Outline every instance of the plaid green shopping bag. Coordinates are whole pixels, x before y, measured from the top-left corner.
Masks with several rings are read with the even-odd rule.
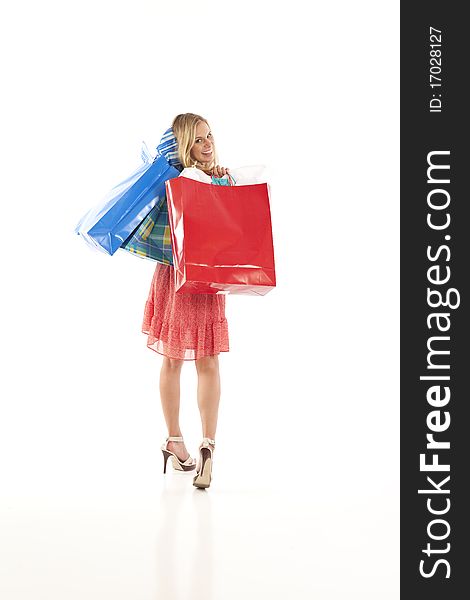
[[[173,265],[173,261],[170,230],[169,226],[166,196],[163,195],[148,215],[121,246],[121,248],[139,256],[165,264]]]

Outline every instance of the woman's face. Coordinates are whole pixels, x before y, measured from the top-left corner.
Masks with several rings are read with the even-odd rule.
[[[200,121],[196,128],[196,139],[190,151],[191,158],[198,161],[198,163],[205,163],[210,164],[213,158],[214,149],[213,142],[213,137],[208,125],[204,122]]]

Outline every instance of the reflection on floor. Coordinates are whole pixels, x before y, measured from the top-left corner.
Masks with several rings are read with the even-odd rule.
[[[375,551],[381,538],[381,523],[371,519],[365,502],[342,504],[340,496],[329,498],[326,489],[311,490],[300,481],[287,487],[253,481],[237,481],[237,470],[227,473],[215,471],[211,487],[207,491],[192,487],[193,473],[180,473],[170,469],[167,475],[157,474],[146,487],[124,490],[111,496],[89,494],[73,499],[60,496],[40,499],[12,498],[0,505],[1,542],[1,567],[0,596],[8,600],[185,600],[334,599],[398,599],[398,573],[387,571],[386,561]]]

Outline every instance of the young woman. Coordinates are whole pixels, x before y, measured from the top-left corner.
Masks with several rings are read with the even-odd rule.
[[[225,294],[201,294],[175,293],[174,268],[157,262],[144,312],[142,332],[148,335],[147,346],[164,356],[160,374],[160,394],[163,411],[168,430],[168,436],[162,447],[165,474],[167,461],[170,456],[174,467],[179,470],[194,470],[197,462],[188,453],[181,432],[179,421],[180,393],[180,375],[184,360],[194,360],[198,377],[197,398],[202,424],[203,439],[199,449],[199,459],[193,483],[196,487],[209,487],[210,483],[220,396],[220,382],[218,353],[229,351],[228,323],[225,314]],[[171,164],[180,170],[194,166],[215,177],[222,177],[230,171],[218,165],[213,135],[206,119],[193,113],[185,113],[177,116],[157,147],[158,154],[163,154]]]

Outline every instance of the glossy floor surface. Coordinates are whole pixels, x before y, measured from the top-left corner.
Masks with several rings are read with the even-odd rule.
[[[192,487],[192,473],[179,473],[170,468],[165,476],[158,470],[139,487],[115,486],[113,496],[101,490],[72,498],[61,492],[59,472],[55,498],[12,498],[3,501],[0,512],[1,526],[1,597],[10,600],[104,600],[183,600],[287,599],[390,599],[398,597],[398,586],[396,535],[388,540],[384,537],[397,517],[386,509],[378,510],[380,499],[349,496],[346,502],[342,502],[340,488],[310,474],[292,480],[280,473],[262,484],[254,471],[246,473],[221,459],[214,461],[214,478],[208,491]]]

